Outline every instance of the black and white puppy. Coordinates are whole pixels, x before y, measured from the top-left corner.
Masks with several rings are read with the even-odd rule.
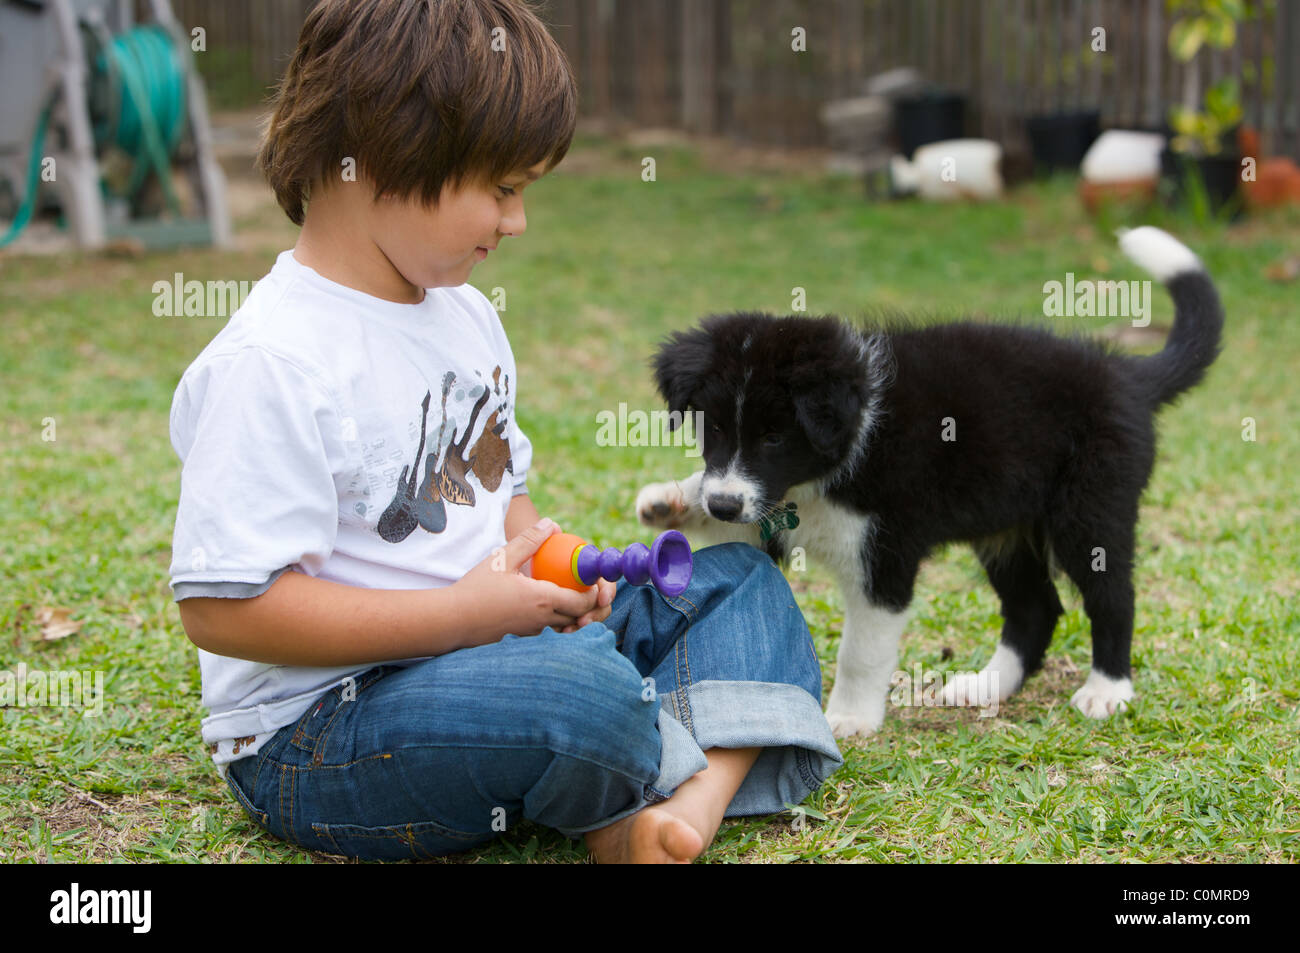
[[[1165,349],[1145,357],[1125,355],[1090,340],[1060,338],[1040,329],[970,323],[864,330],[834,318],[777,318],[752,312],[709,316],[695,329],[670,335],[654,359],[658,388],[672,411],[702,411],[704,470],[680,481],[647,485],[635,501],[639,519],[650,526],[681,528],[701,543],[738,539],[760,545],[781,562],[797,547],[835,572],[846,612],[827,718],[837,737],[874,733],[881,725],[919,564],[936,546],[957,540],[972,543],[1002,604],[1001,644],[983,671],[947,682],[942,697],[947,704],[985,704],[1008,697],[1040,666],[1062,609],[1051,575],[1058,566],[1080,591],[1092,629],[1093,669],[1071,701],[1088,717],[1106,717],[1133,699],[1129,652],[1134,620],[1133,570],[1139,501],[1156,458],[1155,411],[1200,381],[1218,351],[1224,314],[1215,287],[1196,256],[1166,232],[1145,226],[1120,235],[1123,252],[1167,286],[1177,310]]]

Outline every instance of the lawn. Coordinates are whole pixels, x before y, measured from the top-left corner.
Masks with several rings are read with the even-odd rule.
[[[991,718],[964,709],[892,708],[880,735],[842,746],[846,765],[796,814],[726,823],[706,858],[713,861],[1295,861],[1300,853],[1300,779],[1296,672],[1300,642],[1300,483],[1285,462],[1300,463],[1297,286],[1264,277],[1270,263],[1300,254],[1300,214],[1274,213],[1229,228],[1161,214],[1152,218],[1198,251],[1218,283],[1228,313],[1224,352],[1203,385],[1160,416],[1160,457],[1141,509],[1134,657],[1137,702],[1123,717],[1088,722],[1067,703],[1089,669],[1089,629],[1076,592],[1061,584],[1065,609],[1044,670]],[[192,250],[134,256],[0,257],[0,464],[11,502],[0,508],[0,670],[102,672],[105,698],[96,718],[69,707],[9,707],[0,712],[0,859],[11,861],[328,861],[261,834],[218,779],[200,740],[200,674],[167,583],[180,470],[167,436],[171,396],[181,373],[226,319],[154,316],[155,281],[258,279],[296,234],[269,198],[236,219],[242,245],[233,251]],[[503,319],[519,363],[520,421],[536,447],[529,485],[539,509],[569,530],[613,546],[653,536],[634,522],[630,504],[641,485],[694,470],[680,448],[599,446],[599,412],[658,408],[646,361],[661,335],[714,310],[790,311],[795,288],[804,289],[809,314],[905,309],[928,320],[971,313],[993,320],[1028,317],[1064,331],[1110,334],[1124,319],[1043,317],[1044,283],[1066,277],[1123,280],[1145,277],[1119,255],[1109,230],[1086,219],[1067,179],[1025,186],[995,205],[866,204],[855,181],[670,143],[632,145],[584,138],[557,172],[528,189],[528,235],[508,242],[472,276],[481,290],[504,289]],[[992,654],[1000,624],[996,599],[969,550],[937,552],[921,573],[900,667],[935,672],[976,669]],[[814,566],[790,574],[831,687],[842,607],[830,578]],[[449,862],[572,862],[586,853],[556,833],[526,824],[492,845]],[[1173,314],[1170,300],[1156,285],[1151,330],[1132,347],[1157,348]],[[655,181],[641,179],[645,155],[656,158]]]

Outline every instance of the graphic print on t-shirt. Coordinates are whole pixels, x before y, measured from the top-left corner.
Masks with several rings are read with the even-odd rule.
[[[493,493],[500,485],[504,472],[513,472],[510,448],[506,437],[509,376],[505,376],[503,394],[501,369],[499,365],[493,371],[491,388],[485,386],[473,406],[463,434],[454,426],[444,452],[443,439],[447,424],[447,399],[457,379],[453,371],[443,376],[441,404],[442,421],[435,446],[424,459],[424,473],[417,492],[416,484],[424,451],[431,392],[427,392],[422,400],[420,438],[413,465],[403,465],[395,496],[379,520],[377,530],[385,541],[396,543],[406,539],[418,526],[432,533],[442,533],[447,525],[447,505],[475,506],[475,493],[467,477],[473,472],[485,490]],[[479,415],[494,394],[502,401],[490,415],[469,456],[465,455]]]

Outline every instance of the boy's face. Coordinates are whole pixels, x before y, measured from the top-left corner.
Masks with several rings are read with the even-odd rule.
[[[526,223],[522,193],[527,185],[541,176],[547,163],[541,162],[529,169],[519,169],[496,182],[467,183],[455,190],[445,185],[437,208],[426,208],[416,199],[397,200],[388,198],[373,203],[372,238],[399,274],[411,285],[415,300],[421,296],[419,289],[464,285],[475,265],[486,258],[505,236],[517,237],[525,233]]]

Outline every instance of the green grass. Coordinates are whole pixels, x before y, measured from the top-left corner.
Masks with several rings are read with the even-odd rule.
[[[1085,721],[1067,702],[1089,668],[1089,631],[1076,594],[1062,586],[1066,608],[1044,670],[991,719],[969,711],[893,708],[880,735],[843,748],[846,766],[807,802],[810,814],[727,822],[706,858],[719,862],[842,861],[1294,861],[1300,851],[1300,763],[1296,756],[1300,482],[1287,464],[1300,460],[1296,421],[1300,343],[1295,286],[1265,280],[1267,263],[1299,252],[1294,212],[1226,229],[1161,215],[1154,219],[1199,251],[1217,280],[1228,312],[1225,351],[1203,385],[1161,415],[1160,458],[1142,510],[1134,661],[1138,699],[1129,714],[1103,722]],[[98,719],[56,707],[0,711],[0,857],[7,860],[323,861],[258,831],[218,780],[199,738],[200,674],[166,583],[180,472],[168,439],[168,409],[177,378],[224,320],[153,316],[153,281],[260,278],[296,234],[272,203],[238,223],[248,247],[227,253],[195,250],[138,257],[0,258],[0,460],[10,503],[0,509],[0,669],[104,671],[108,700]],[[597,447],[596,413],[618,407],[659,409],[645,364],[656,340],[707,312],[751,308],[785,312],[801,286],[810,313],[902,308],[939,317],[975,312],[993,319],[1042,316],[1043,282],[1065,278],[1143,278],[1119,256],[1110,233],[1086,220],[1065,179],[1026,187],[997,205],[864,204],[856,182],[802,173],[727,170],[695,150],[582,141],[557,172],[528,190],[529,231],[474,272],[477,287],[506,289],[504,320],[520,367],[520,420],[536,446],[529,487],[542,512],[604,544],[651,536],[631,519],[631,501],[641,484],[694,470],[680,449]],[[951,547],[923,568],[900,665],[937,672],[978,667],[994,650],[999,623],[996,600],[969,551]],[[842,608],[830,578],[813,566],[790,577],[812,629],[830,690]],[[453,862],[570,862],[585,855],[555,832],[529,825]],[[69,638],[44,640],[40,609],[66,609],[79,628]],[[1049,319],[1063,331],[1099,332],[1114,319]],[[1157,286],[1153,328],[1167,328],[1173,307]],[[657,157],[657,182],[640,180],[642,155]],[[1242,440],[1242,418],[1255,419],[1257,440]]]

